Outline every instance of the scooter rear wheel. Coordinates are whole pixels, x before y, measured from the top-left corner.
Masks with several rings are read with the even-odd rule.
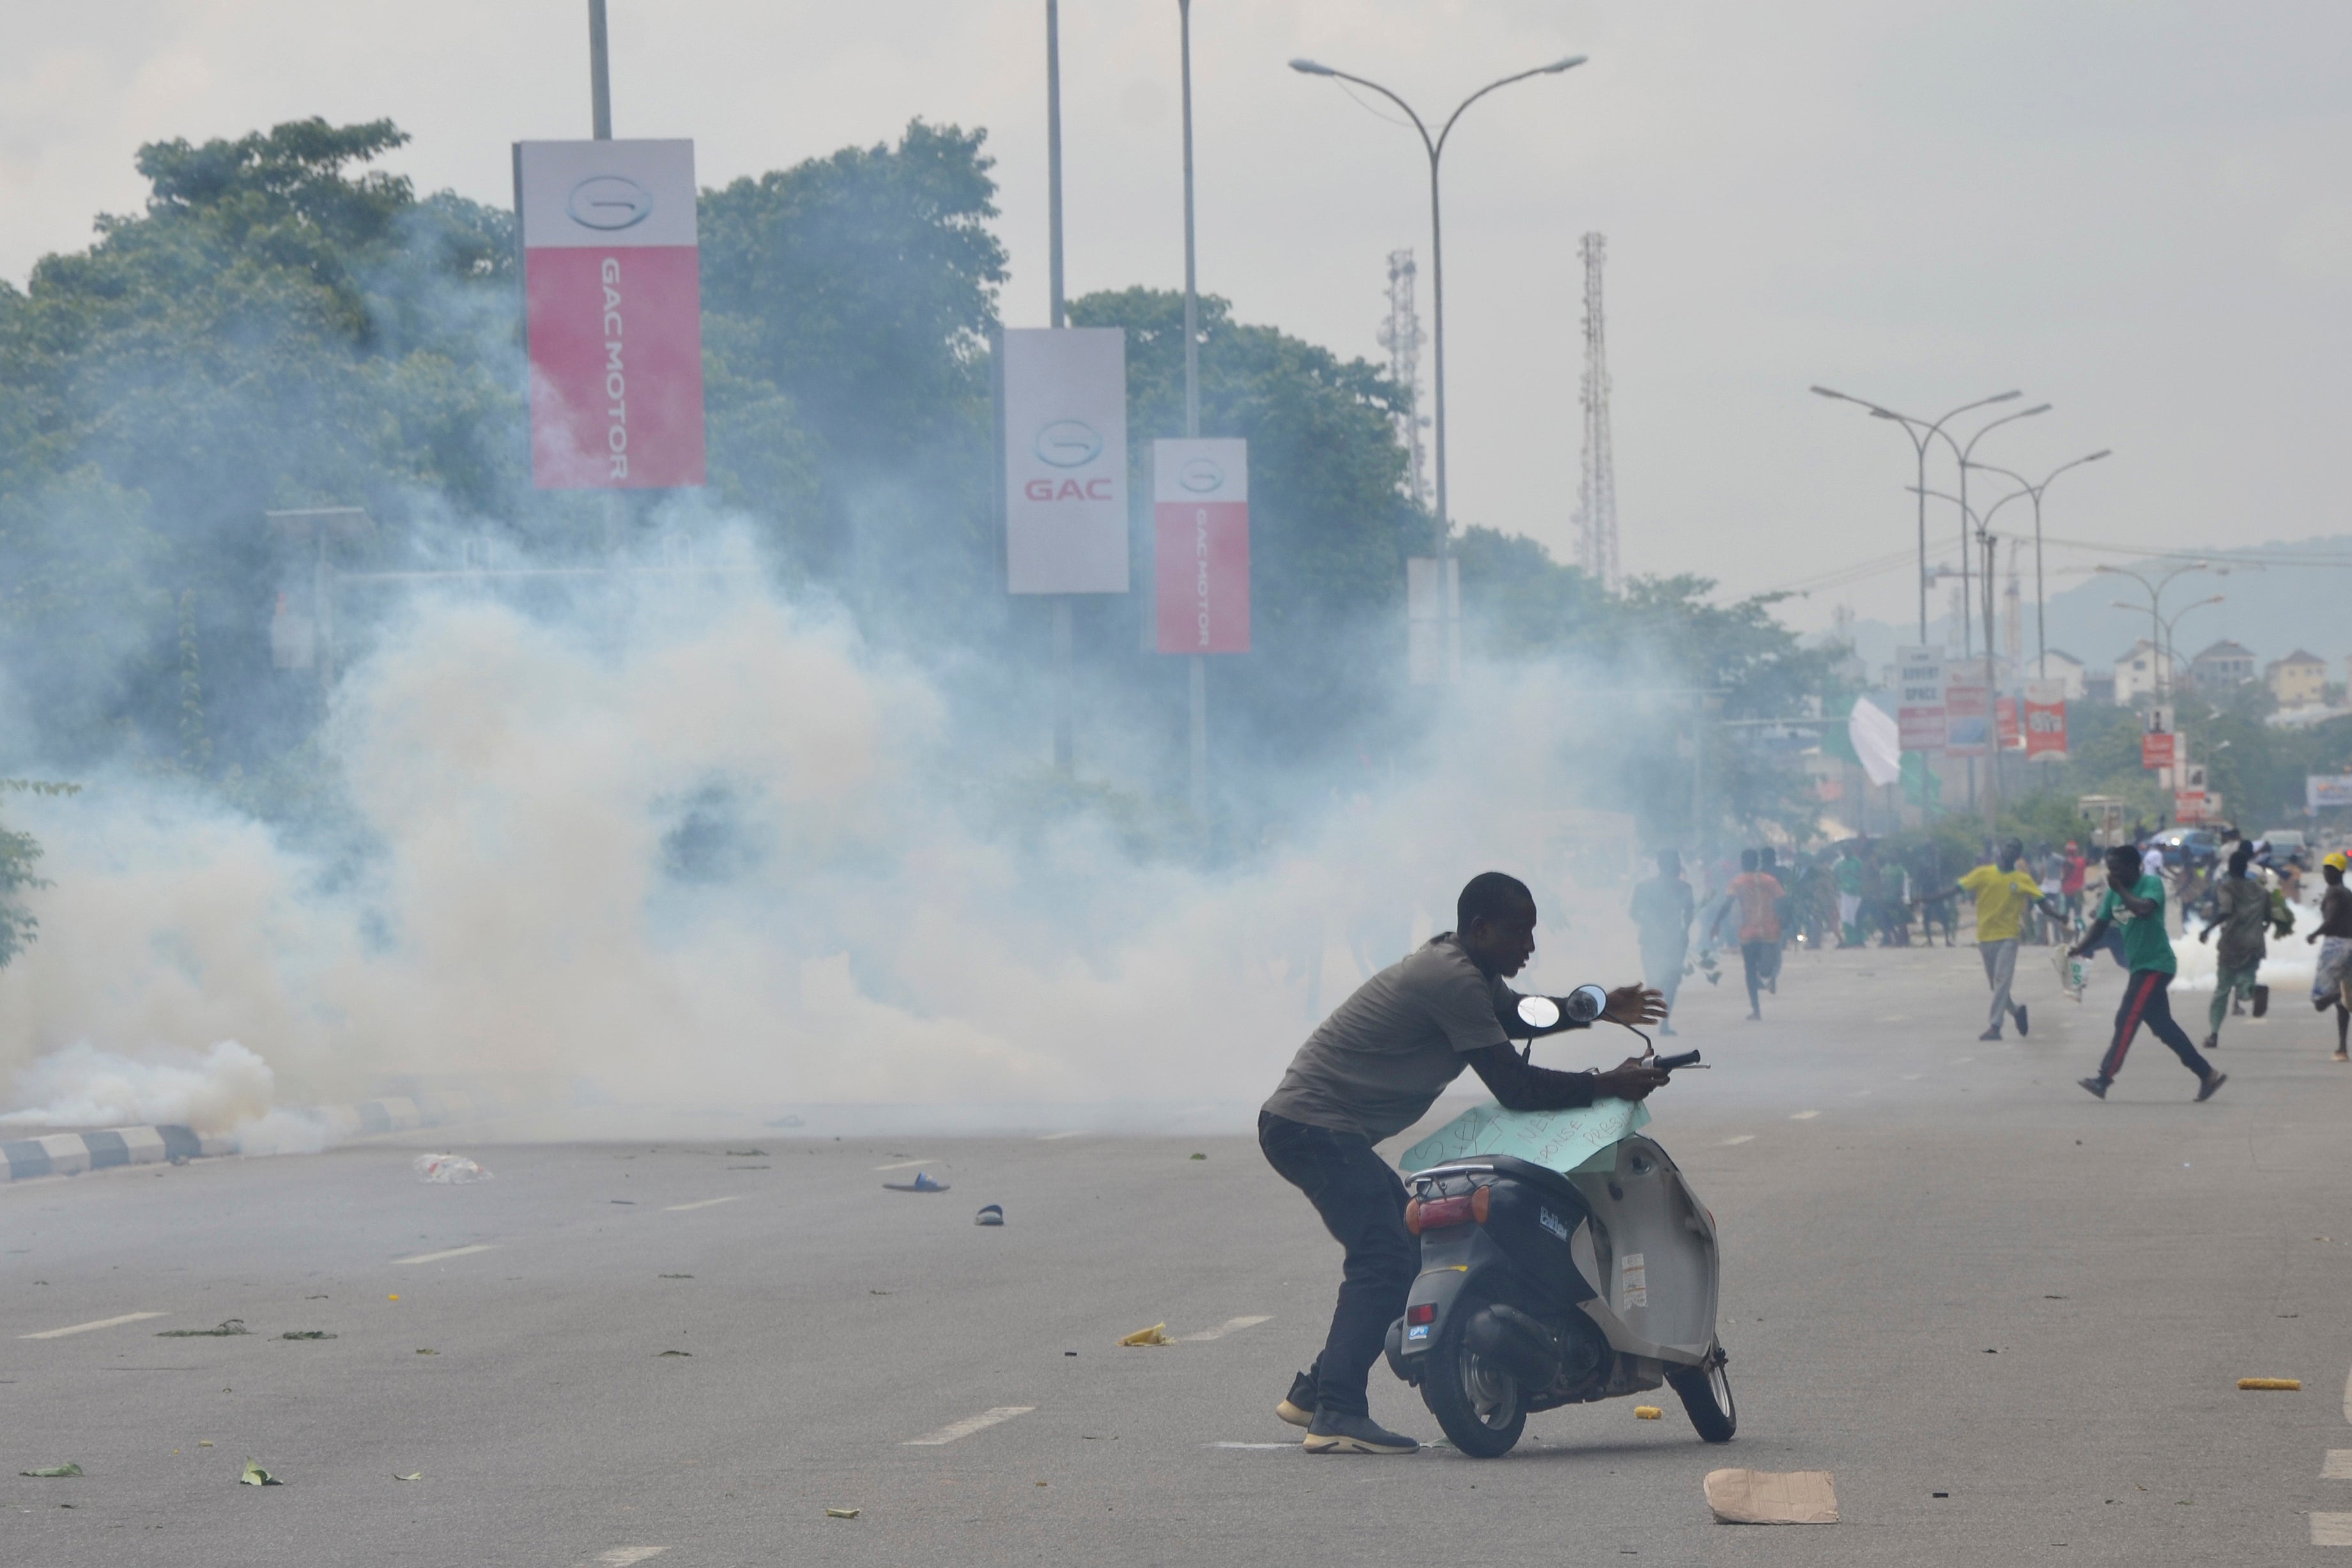
[[[1429,1363],[1421,1385],[1424,1402],[1448,1437],[1462,1453],[1477,1458],[1500,1457],[1513,1448],[1523,1431],[1527,1416],[1527,1396],[1517,1376],[1475,1353],[1464,1342],[1465,1327],[1482,1304],[1465,1298],[1456,1301],[1429,1353]]]
[[[1731,1441],[1737,1427],[1736,1409],[1720,1351],[1703,1366],[1669,1374],[1668,1383],[1680,1397],[1698,1436],[1706,1443],[1717,1444]]]

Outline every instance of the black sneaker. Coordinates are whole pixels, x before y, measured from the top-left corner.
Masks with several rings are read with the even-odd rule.
[[[1318,1407],[1302,1447],[1308,1453],[1411,1454],[1421,1447],[1415,1439],[1381,1428],[1365,1414],[1339,1412]]]
[[[2078,1080],[2080,1085],[2098,1099],[2104,1100],[2109,1086],[2109,1080],[2095,1076]]]
[[[2227,1080],[2227,1075],[2218,1071],[2209,1073],[2202,1082],[2195,1099],[2199,1103],[2210,1098]]]
[[[2029,1035],[2028,1011],[2025,1005],[2017,1005],[2014,1009],[2014,1016],[2017,1030],[2021,1039]]]
[[[1980,1042],[1999,1042],[2002,1037],[2000,1028],[1996,1027],[1990,1027],[1979,1037]]]
[[[1317,1398],[1316,1382],[1307,1373],[1296,1373],[1288,1394],[1277,1405],[1276,1413],[1281,1420],[1295,1426],[1310,1427],[1313,1422]]]

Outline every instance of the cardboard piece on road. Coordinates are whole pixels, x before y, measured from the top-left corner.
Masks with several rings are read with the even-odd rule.
[[[1643,1105],[1621,1100],[1602,1100],[1588,1107],[1548,1111],[1510,1111],[1491,1101],[1466,1110],[1436,1132],[1405,1151],[1400,1160],[1401,1168],[1410,1173],[1472,1156],[1507,1154],[1566,1174],[1647,1123],[1651,1117]]]
[[[2247,1377],[2237,1380],[2237,1388],[2242,1391],[2301,1391],[2301,1380],[2287,1378]]]
[[[1122,1337],[1118,1342],[1122,1347],[1138,1348],[1168,1345],[1176,1342],[1164,1332],[1167,1325],[1163,1322]]]
[[[1783,1524],[1827,1524],[1840,1521],[1831,1471],[1766,1472],[1742,1468],[1724,1468],[1707,1473],[1704,1482],[1706,1499],[1717,1521],[1728,1523]]]

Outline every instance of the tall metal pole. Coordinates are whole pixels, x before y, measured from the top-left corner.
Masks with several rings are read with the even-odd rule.
[[[605,0],[588,0],[592,93],[593,139],[600,141],[612,139],[610,96],[608,35]]]
[[[1433,302],[1433,395],[1438,579],[1441,623],[1444,635],[1444,656],[1451,679],[1459,635],[1453,607],[1449,500],[1448,496],[1444,363],[1444,310],[1440,176],[1442,153],[1452,130],[1470,105],[1500,88],[1538,75],[1558,75],[1586,62],[1588,57],[1579,55],[1497,79],[1463,100],[1433,137],[1420,115],[1397,94],[1375,82],[1302,58],[1290,61],[1290,68],[1304,74],[1336,78],[1381,94],[1404,112],[1423,142],[1429,164]]]
[[[2053,468],[2037,486],[2013,472],[1990,465],[1976,465],[2000,474],[2021,485],[2032,498],[2034,520],[2036,574],[2037,678],[2046,679],[2046,605],[2044,593],[2042,502],[2043,493],[2059,475],[2074,468],[2103,459],[2112,455],[2112,448],[2105,448]]]
[[[1986,700],[1988,704],[1987,784],[1984,798],[1985,823],[1989,833],[1997,831],[2000,807],[2002,746],[1998,721],[1998,698],[1994,661],[1994,603],[1993,582],[1997,545],[1996,537],[1985,527],[1979,530],[1983,551],[1983,622],[1987,646],[1984,658]]]
[[[1179,0],[1181,40],[1185,305],[1184,311],[1185,432],[1189,439],[1200,437],[1197,272],[1196,268],[1193,138],[1189,0]],[[1190,799],[1194,820],[1204,825],[1208,818],[1208,714],[1205,655],[1190,655]]]
[[[1058,0],[1045,0],[1046,42],[1049,227],[1049,322],[1056,330],[1066,326],[1063,237],[1062,159],[1059,89]],[[1054,655],[1054,766],[1065,777],[1074,773],[1074,742],[1072,647],[1072,597],[1062,595],[1053,596],[1052,630]]]

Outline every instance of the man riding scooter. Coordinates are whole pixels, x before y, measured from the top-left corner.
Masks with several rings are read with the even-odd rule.
[[[1367,1382],[1391,1324],[1402,1311],[1419,1264],[1419,1246],[1403,1223],[1407,1196],[1399,1176],[1372,1147],[1418,1121],[1466,1065],[1472,1067],[1506,1109],[1527,1110],[1582,1107],[1608,1098],[1639,1100],[1668,1078],[1635,1058],[1602,1072],[1569,1073],[1532,1067],[1511,1047],[1507,1029],[1521,995],[1502,983],[1523,968],[1533,954],[1537,909],[1526,884],[1501,872],[1475,876],[1458,896],[1456,930],[1440,935],[1360,986],[1303,1044],[1260,1116],[1260,1146],[1277,1173],[1303,1191],[1346,1254],[1342,1283],[1324,1350],[1276,1408],[1283,1420],[1307,1427],[1308,1453],[1411,1453],[1418,1442],[1378,1426],[1368,1415]],[[1660,992],[1634,984],[1610,991],[1603,1017],[1622,1024],[1655,1024],[1666,1014]]]

